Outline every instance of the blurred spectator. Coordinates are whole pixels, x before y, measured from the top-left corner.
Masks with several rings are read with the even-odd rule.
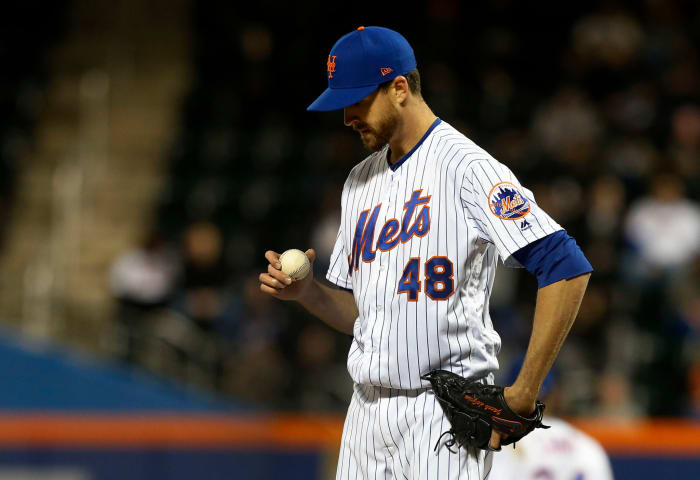
[[[634,320],[640,330],[640,340],[646,342],[645,352],[640,352],[635,376],[643,391],[642,401],[648,412],[657,415],[678,414],[686,409],[685,396],[687,392],[689,363],[682,353],[689,331],[678,302],[675,298],[682,287],[693,281],[693,266],[700,252],[700,206],[686,197],[682,179],[672,174],[661,174],[653,178],[649,195],[640,199],[631,206],[625,226],[625,233],[632,250],[625,261],[625,272],[631,288],[630,293],[639,301],[631,308]]]
[[[340,225],[340,218],[341,190],[338,185],[330,185],[326,187],[319,209],[318,218],[310,236],[311,240],[311,244],[316,251],[316,260],[314,264],[315,275],[320,278],[324,278],[329,266],[331,256],[335,243]]]
[[[700,194],[700,106],[691,104],[687,104],[678,108],[673,112],[672,121],[672,134],[670,152],[674,166],[680,174],[688,183],[690,194],[697,198]]]
[[[635,60],[640,51],[644,38],[642,29],[638,21],[630,15],[624,12],[607,12],[605,13],[597,13],[584,17],[577,21],[572,30],[574,51],[579,55],[578,60],[585,64],[589,63],[594,65],[599,64],[618,69],[628,66]]]
[[[238,327],[235,317],[239,301],[227,291],[228,272],[223,257],[223,241],[221,232],[217,226],[209,222],[195,222],[188,227],[183,236],[183,276],[180,290],[172,306],[189,321],[189,336],[180,338],[174,346],[180,350],[183,368],[202,373],[208,372],[212,375],[209,381],[212,385],[220,385],[227,340],[236,336]],[[168,330],[167,322],[162,326],[162,330]],[[160,335],[168,336],[165,331]]]
[[[610,480],[614,478],[609,458],[601,445],[593,438],[561,419],[546,415],[543,423],[552,428],[545,430],[537,429],[518,442],[514,449],[509,446],[505,447],[493,457],[493,466],[489,476],[490,480],[535,479],[558,480],[576,480],[583,479]]]
[[[643,415],[644,411],[635,399],[635,394],[640,394],[640,392],[634,392],[629,375],[613,371],[604,371],[597,380],[597,406],[594,411],[596,417],[603,418],[611,421],[615,421],[636,418]]]
[[[593,237],[613,239],[618,235],[623,214],[626,194],[624,186],[620,180],[611,175],[604,175],[595,179],[590,188],[590,197],[588,201],[589,207],[586,213],[587,226]]]
[[[151,232],[143,240],[139,246],[121,255],[112,266],[109,277],[111,291],[118,303],[117,321],[122,330],[125,344],[121,349],[120,356],[129,363],[136,363],[144,336],[148,330],[150,315],[168,304],[174,291],[180,270],[180,266],[176,254],[157,233]]]
[[[642,198],[631,206],[625,224],[625,234],[633,250],[634,259],[629,268],[632,276],[645,277],[663,274],[675,275],[681,273],[691,265],[693,259],[700,251],[700,205],[686,197],[684,187],[680,178],[671,174],[662,174],[653,178],[650,195]]]
[[[260,290],[256,273],[250,272],[242,283],[242,300],[236,312],[238,328],[230,350],[225,355],[222,373],[221,385],[224,392],[260,405],[266,405],[281,408],[289,408],[295,399],[288,396],[288,389],[292,380],[290,359],[286,358],[282,350],[284,331],[294,328],[290,324],[287,311],[277,302],[268,295],[263,294]],[[295,392],[298,396],[302,392]]]
[[[603,124],[593,104],[586,98],[586,94],[578,88],[562,88],[547,102],[536,111],[533,122],[533,133],[540,148],[555,159],[578,169],[583,169],[588,166],[589,161],[597,147],[597,143],[603,131]]]
[[[298,409],[309,412],[332,411],[340,410],[346,407],[352,394],[352,385],[347,380],[347,372],[344,362],[336,362],[338,347],[335,333],[325,325],[317,323],[311,323],[303,327],[297,339],[296,357],[296,371],[292,378],[294,379],[292,386],[299,396]]]
[[[223,241],[221,232],[218,226],[209,222],[197,222],[187,227],[183,237],[183,253],[184,269],[183,288],[187,290],[210,287],[214,288],[223,286],[227,279],[227,270],[222,258],[222,249]]]

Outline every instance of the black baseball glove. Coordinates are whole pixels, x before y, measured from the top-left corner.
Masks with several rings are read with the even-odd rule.
[[[474,447],[486,450],[491,450],[489,443],[493,429],[508,435],[500,444],[506,445],[516,442],[536,428],[550,428],[541,422],[545,405],[538,400],[534,412],[528,417],[523,417],[509,409],[503,395],[503,387],[483,384],[477,381],[472,381],[450,372],[442,370],[434,370],[420,378],[430,382],[434,393],[441,405],[445,415],[451,424],[451,429],[443,433],[435,446],[437,450],[441,437],[447,434],[452,436],[445,444],[450,451],[452,446],[456,444],[460,447]]]

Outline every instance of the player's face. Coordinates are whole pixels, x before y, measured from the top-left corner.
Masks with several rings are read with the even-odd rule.
[[[379,89],[359,102],[344,109],[344,122],[346,126],[350,126],[360,134],[364,146],[371,151],[378,151],[388,143],[394,134],[398,123],[398,114],[388,100],[386,91]]]

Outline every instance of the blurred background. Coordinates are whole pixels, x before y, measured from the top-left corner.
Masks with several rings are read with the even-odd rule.
[[[335,40],[360,25],[382,25],[400,31],[414,46],[426,101],[435,112],[509,166],[534,193],[539,204],[575,237],[595,269],[578,318],[557,362],[557,393],[551,411],[574,420],[600,441],[612,457],[616,478],[657,478],[700,470],[700,5],[692,0],[598,1],[534,7],[507,0],[477,2],[438,0],[358,13],[321,2],[60,1],[28,1],[4,6],[0,25],[0,303],[0,478],[65,480],[223,478],[331,478],[342,420],[353,387],[344,365],[351,338],[331,331],[296,305],[275,301],[260,293],[257,275],[266,269],[265,250],[317,249],[316,277],[324,277],[339,222],[340,193],[347,174],[366,155],[356,134],[342,125],[342,113],[312,114],[304,110],[326,86],[325,61]],[[530,331],[537,281],[524,271],[500,269],[492,297],[492,318],[503,340],[503,369],[522,356]]]

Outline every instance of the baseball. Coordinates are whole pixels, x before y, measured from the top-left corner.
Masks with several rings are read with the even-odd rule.
[[[279,262],[281,263],[281,270],[292,278],[292,280],[297,281],[303,279],[309,273],[310,267],[310,263],[305,253],[297,249],[289,249],[282,253],[279,258]]]

